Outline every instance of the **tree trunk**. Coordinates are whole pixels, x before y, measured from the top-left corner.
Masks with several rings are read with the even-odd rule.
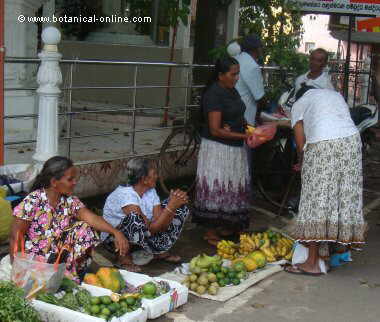
[[[169,67],[168,77],[167,84],[166,94],[165,107],[169,108],[170,100],[170,90],[172,74],[172,67]],[[176,25],[173,29],[173,34],[171,47],[170,54],[170,62],[173,62],[174,60],[175,45],[178,27],[178,21]],[[163,117],[162,126],[167,126],[168,122],[168,109],[166,109],[165,108]]]

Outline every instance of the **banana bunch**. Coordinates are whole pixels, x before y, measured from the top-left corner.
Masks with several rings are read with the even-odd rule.
[[[273,262],[277,260],[282,259],[291,260],[293,253],[293,241],[283,236],[282,234],[269,230],[263,233],[252,234],[252,238],[260,250],[264,253],[266,257],[268,262]]]
[[[250,235],[246,234],[241,234],[240,237],[239,253],[242,255],[247,255],[252,252],[258,248],[258,244],[254,241]]]
[[[233,260],[237,251],[238,245],[231,241],[223,240],[217,244],[217,254],[223,258],[226,259]]]

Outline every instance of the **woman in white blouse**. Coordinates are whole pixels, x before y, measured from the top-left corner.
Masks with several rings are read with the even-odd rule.
[[[161,203],[155,188],[158,177],[157,167],[155,161],[148,159],[133,159],[127,164],[128,178],[127,186],[121,185],[107,197],[103,212],[104,219],[114,227],[119,227],[119,230],[123,232],[130,244],[138,245],[148,252],[163,260],[174,263],[180,262],[181,258],[175,255],[169,254],[168,250],[172,247],[179,237],[186,219],[189,213],[189,209],[186,205],[188,201],[187,193],[180,190],[171,191],[169,198]],[[130,254],[119,258],[118,264],[130,271],[140,271],[139,267],[133,264]],[[113,247],[113,236],[104,233],[102,236],[105,244],[109,249]]]
[[[362,172],[361,137],[350,116],[349,109],[343,98],[338,92],[328,89],[310,89],[294,103],[291,115],[291,121],[294,131],[299,159],[298,169],[302,168],[302,187],[299,211],[292,234],[294,238],[309,248],[309,257],[304,263],[287,267],[286,271],[297,274],[321,275],[319,259],[325,259],[328,243],[338,243],[357,247],[364,243],[364,236],[366,227],[362,211]]]

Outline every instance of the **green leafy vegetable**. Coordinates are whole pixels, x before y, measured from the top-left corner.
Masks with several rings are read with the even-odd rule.
[[[0,322],[7,322],[42,322],[42,321],[37,311],[32,307],[30,305],[27,300],[24,299],[24,291],[13,284],[13,283],[5,281],[0,281]]]

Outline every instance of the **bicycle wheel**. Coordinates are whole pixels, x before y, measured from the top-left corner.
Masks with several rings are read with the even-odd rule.
[[[292,175],[294,175],[292,168],[296,161],[296,151],[293,142],[291,132],[285,129],[280,129],[273,140],[261,146],[255,151],[254,166],[255,168],[254,175],[258,189],[265,199],[273,205],[277,207],[281,207],[286,195],[288,200],[292,198],[298,198],[300,189],[300,180],[291,180]]]
[[[196,178],[197,159],[200,140],[198,135],[194,129],[189,127],[183,129],[175,130],[169,135],[162,146],[160,153],[160,186],[167,195],[171,189],[178,188],[191,192],[195,186]]]

